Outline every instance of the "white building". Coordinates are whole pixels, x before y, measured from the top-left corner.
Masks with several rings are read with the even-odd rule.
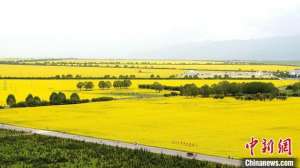
[[[246,71],[199,71],[189,70],[191,71],[187,71],[182,74],[181,73],[181,77],[195,78],[211,78],[220,77],[239,78],[254,78],[252,77],[259,78],[272,78],[274,77],[272,73],[271,72],[255,71],[254,72]]]
[[[293,76],[300,76],[300,69],[294,69],[296,70],[289,71],[289,74]]]
[[[192,70],[184,72],[181,76],[184,77],[191,77],[189,78],[199,77],[201,75],[200,72]]]

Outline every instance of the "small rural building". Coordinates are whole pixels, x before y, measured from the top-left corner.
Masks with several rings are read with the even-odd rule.
[[[202,71],[188,70],[190,71],[186,71],[180,75],[182,76],[180,77],[197,78],[213,78],[217,76],[225,77],[226,76],[230,78],[250,78],[254,77],[259,78],[272,78],[274,77],[272,73],[271,72],[257,71]]]
[[[200,76],[200,72],[192,70],[184,72],[181,76],[184,77],[191,77],[189,78],[199,77]]]
[[[294,69],[296,70],[289,71],[289,74],[292,76],[300,77],[300,69]]]

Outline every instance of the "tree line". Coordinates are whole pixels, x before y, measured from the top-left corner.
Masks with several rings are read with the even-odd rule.
[[[283,99],[287,98],[285,94],[281,93],[277,87],[275,87],[273,83],[255,82],[249,82],[239,83],[233,82],[223,81],[216,84],[210,85],[212,86],[206,85],[202,85],[204,86],[198,87],[194,83],[190,84],[187,84],[183,86],[169,86],[163,85],[157,82],[150,84],[143,84],[139,85],[139,88],[144,89],[153,89],[159,91],[164,90],[175,91],[179,92],[179,95],[186,96],[197,97],[195,96],[209,97],[211,96],[215,98],[223,98],[226,96],[233,96],[238,99],[249,100],[256,100],[256,98],[264,100],[267,99],[271,99],[276,98]],[[174,92],[172,95],[176,95]],[[170,94],[166,96],[171,96]]]
[[[288,85],[286,89],[287,89],[287,90],[292,92],[292,94],[291,92],[292,96],[298,96],[299,98],[300,94],[300,82],[297,82],[291,85]]]
[[[80,99],[79,95],[76,93],[72,93],[68,99],[65,94],[66,93],[60,92],[52,92],[50,96],[49,97],[49,101],[41,100],[40,97],[29,94],[25,99],[25,101],[23,101],[17,102],[15,97],[13,94],[9,94],[7,97],[6,102],[8,106],[12,108],[17,107],[28,107],[43,106],[56,105],[75,104],[92,102],[105,101],[109,101],[114,99],[111,97],[106,97],[92,98],[91,100],[87,99]]]
[[[112,84],[111,81],[99,81],[98,84],[98,88],[101,89],[108,89],[112,87],[117,88],[127,88],[131,86],[132,84],[131,80],[127,79],[123,79],[125,80],[115,80]],[[92,90],[94,87],[94,83],[91,81],[87,81],[85,82],[78,82],[76,85],[76,87],[80,90],[84,89],[85,90]]]

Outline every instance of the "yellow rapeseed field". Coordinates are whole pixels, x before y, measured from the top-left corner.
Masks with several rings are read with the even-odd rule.
[[[158,82],[164,85],[178,86],[191,83],[195,83],[199,86],[206,84],[210,85],[221,81],[223,80],[132,80],[132,86],[128,89],[113,89],[115,88],[107,89],[98,89],[98,82],[101,80],[24,80],[10,79],[12,80],[0,79],[0,105],[5,105],[6,97],[10,94],[14,94],[18,102],[19,101],[23,101],[29,93],[39,97],[44,100],[48,100],[51,93],[61,91],[65,93],[68,98],[74,92],[79,94],[82,99],[99,97],[104,96],[111,96],[117,98],[135,97],[139,95],[140,96],[155,95],[159,94],[155,91],[151,90],[138,89],[138,84],[151,84],[154,82]],[[81,91],[76,88],[76,84],[81,81],[93,81],[95,88],[91,91]],[[286,86],[292,84],[296,82],[295,80],[259,80],[265,82],[270,82],[274,83],[277,87]],[[254,81],[256,80],[228,80],[234,82],[247,82]],[[158,95],[161,95],[166,92],[163,92]],[[114,80],[109,80],[112,82]]]
[[[287,71],[292,70],[298,68],[295,66],[265,65],[140,65],[139,68],[123,68],[101,67],[81,67],[59,66],[53,66],[31,65],[10,65],[0,64],[0,77],[53,77],[57,75],[65,75],[70,74],[74,76],[79,75],[83,77],[103,77],[104,75],[108,75],[117,77],[120,75],[134,75],[139,78],[149,78],[153,74],[158,75],[162,78],[167,78],[172,75],[181,75],[185,71],[189,69],[204,70],[226,70],[259,71],[276,71],[278,70],[283,71]],[[151,69],[151,67],[162,68],[173,68],[171,69]]]
[[[261,153],[261,142],[262,138],[273,139],[277,144],[280,138],[284,139],[288,137],[292,139],[292,156],[296,157],[300,157],[300,98],[290,98],[285,101],[276,100],[263,102],[261,101],[238,101],[232,98],[226,98],[222,100],[218,100],[209,98],[196,98],[173,97],[169,98],[133,99],[83,104],[27,108],[5,109],[0,111],[0,122],[22,126],[60,131],[83,135],[105,138],[162,147],[189,151],[212,155],[238,158],[250,156],[250,151],[245,148],[245,144],[249,142],[252,136],[258,138],[260,142],[255,149],[255,156],[274,157],[284,157],[288,155],[278,154],[278,149],[276,143],[273,155]]]
[[[296,66],[282,65],[278,65],[248,64],[229,64],[223,61],[207,61],[201,60],[203,61],[191,60],[117,60],[113,59],[109,60],[103,59],[98,60],[96,59],[88,59],[84,60],[84,59],[75,60],[69,59],[71,60],[57,60],[49,61],[47,62],[66,63],[86,63],[92,65],[110,66],[113,67],[117,65],[121,67],[128,66],[137,66],[141,68],[144,67],[164,68],[187,69],[210,70],[231,70],[254,71],[276,71],[278,70],[283,71],[287,71],[295,69],[300,68]],[[45,61],[28,61],[28,63],[34,63],[36,62],[45,63]]]
[[[105,96],[109,96],[119,99],[114,101],[82,104],[24,108],[16,108],[0,109],[0,123],[5,123],[28,127],[46,129],[109,139],[126,141],[132,143],[139,143],[148,145],[220,156],[239,158],[251,156],[249,150],[245,148],[245,144],[250,141],[251,137],[257,137],[260,141],[264,138],[272,139],[277,143],[280,138],[291,138],[293,145],[293,157],[300,157],[300,137],[300,98],[289,98],[285,101],[280,100],[266,101],[242,101],[229,98],[218,100],[210,98],[165,97],[161,96],[168,91],[157,92],[153,90],[138,89],[138,84],[150,84],[158,82],[164,85],[177,86],[194,83],[199,87],[206,84],[211,85],[224,80],[205,80],[201,79],[189,80],[178,79],[166,80],[159,79],[155,80],[132,80],[132,86],[127,89],[99,89],[97,85],[100,80],[93,80],[83,79],[79,80],[29,79],[0,79],[0,106],[6,105],[6,98],[8,94],[14,94],[18,102],[23,101],[29,93],[38,96],[43,100],[48,100],[52,92],[64,92],[68,98],[74,92],[78,93],[81,99],[88,99]],[[143,78],[149,78],[151,74],[167,77],[180,74],[187,69],[212,70],[226,70],[287,71],[298,68],[294,66],[264,65],[222,65],[218,64],[210,65],[205,64],[191,65],[173,65],[162,62],[155,64],[143,64],[139,61],[138,65],[140,68],[83,67],[57,66],[25,65],[0,65],[0,77],[53,77],[57,75],[80,75],[84,77],[102,77],[106,75],[114,76],[125,75],[132,75]],[[251,82],[256,81],[271,82],[278,87],[283,87],[297,82],[297,80],[226,80],[232,82]],[[90,91],[76,89],[76,84],[81,81],[92,81],[96,87]],[[275,143],[275,153],[271,155],[265,155],[261,153],[260,143],[255,150],[256,157],[283,157],[287,155],[279,155]],[[172,69],[151,69],[150,66],[162,68],[174,68]],[[124,59],[122,66],[126,64]],[[145,65],[149,68],[141,68]]]
[[[216,70],[221,71],[219,70],[228,71],[238,71],[236,70],[243,71],[272,71],[274,72],[279,70],[280,71],[288,71],[296,69],[300,67],[283,65],[238,65],[232,64],[234,65],[226,64],[210,64],[212,65],[206,64],[202,64],[204,65],[143,65],[148,67],[152,66],[158,68],[169,68],[184,69],[188,69],[205,70],[209,70],[211,71]],[[141,67],[143,67],[142,64]]]
[[[65,75],[70,74],[74,76],[76,75],[80,75],[83,77],[103,77],[104,75],[108,75],[117,77],[120,75],[134,75],[140,78],[149,78],[151,74],[158,75],[161,77],[167,78],[171,75],[181,74],[184,70],[168,69],[153,69],[131,68],[127,68],[91,67],[81,67],[59,66],[49,66],[27,65],[6,65],[2,64],[4,65],[0,65],[0,76],[3,77],[53,77],[57,75]]]

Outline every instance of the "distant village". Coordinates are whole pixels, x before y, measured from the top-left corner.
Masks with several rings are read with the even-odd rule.
[[[290,77],[291,76],[298,78],[300,77],[300,69],[296,69],[289,72]]]
[[[204,71],[188,70],[181,74],[180,77],[185,78],[262,78],[269,79],[278,78],[278,76],[274,75],[274,72],[264,71]],[[287,73],[289,78],[299,78],[300,76],[300,69],[298,69],[290,71]]]

